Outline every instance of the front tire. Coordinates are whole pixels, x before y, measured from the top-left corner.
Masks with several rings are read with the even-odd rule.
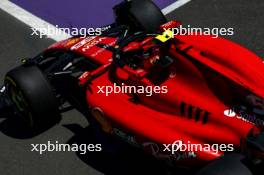
[[[6,74],[5,79],[5,85],[7,88],[7,92],[9,96],[14,104],[16,112],[18,110],[18,115],[22,117],[25,125],[29,128],[35,130],[41,130],[49,128],[55,124],[60,121],[60,117],[57,100],[53,91],[53,89],[46,77],[39,68],[35,66],[25,67],[21,66],[12,70]]]

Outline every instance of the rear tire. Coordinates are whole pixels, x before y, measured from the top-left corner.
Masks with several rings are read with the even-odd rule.
[[[167,22],[166,18],[158,7],[150,0],[133,0],[130,2],[122,3],[118,5],[114,8],[117,18],[116,20],[118,24],[124,25],[128,25],[133,30],[137,31],[138,30],[142,30],[149,33],[153,33],[157,32],[157,31],[161,25]]]
[[[58,107],[58,103],[52,88],[48,80],[41,70],[35,66],[25,67],[21,66],[12,70],[6,74],[5,79],[5,85],[7,88],[7,92],[9,96],[14,104],[16,111],[18,111],[18,115],[22,117],[25,125],[29,128],[35,130],[45,130],[59,122],[61,118]]]

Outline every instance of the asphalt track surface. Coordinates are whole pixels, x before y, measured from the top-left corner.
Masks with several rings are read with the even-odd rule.
[[[94,137],[90,135],[88,124],[84,117],[80,115],[75,111],[72,112],[65,114],[61,123],[44,133],[34,137],[24,132],[17,122],[11,118],[7,119],[0,117],[0,175],[7,175],[78,175],[117,174],[154,174],[163,175],[162,167],[156,166],[156,162],[146,156],[142,156],[129,149],[121,151],[119,158],[103,155],[88,155],[85,157],[75,153],[70,152],[56,152],[40,155],[35,152],[31,152],[30,144],[45,143],[49,140],[53,141],[57,140],[61,143],[84,141],[91,143]],[[190,24],[195,27],[233,27],[235,30],[235,35],[228,38],[248,48],[263,58],[264,58],[264,29],[264,10],[264,0],[259,0],[194,0],[176,10],[167,16],[171,19],[178,19],[186,24]],[[30,36],[31,31],[29,27],[2,11],[0,11],[0,77],[1,81],[6,72],[13,67],[19,64],[19,59],[35,55],[54,42],[48,39],[41,39]],[[181,171],[174,175],[184,175]]]

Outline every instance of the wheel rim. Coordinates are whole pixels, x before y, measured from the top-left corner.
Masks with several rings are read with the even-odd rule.
[[[34,122],[33,121],[33,117],[32,113],[30,109],[30,107],[23,93],[17,86],[15,82],[12,78],[8,77],[6,77],[6,85],[8,93],[11,98],[11,99],[14,104],[16,109],[26,121],[27,125],[28,123],[30,127],[33,127]]]

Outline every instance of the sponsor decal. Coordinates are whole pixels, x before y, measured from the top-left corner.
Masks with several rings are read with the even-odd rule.
[[[138,147],[139,145],[137,142],[135,137],[129,134],[128,134],[121,130],[117,128],[113,128],[112,133],[114,135],[120,137],[120,138],[128,143]]]
[[[152,142],[146,142],[142,144],[144,150],[149,153],[153,155],[155,157],[159,159],[165,160],[171,162],[179,161],[185,159],[195,158],[198,156],[194,153],[196,152],[174,152],[174,154],[172,154],[169,152],[164,151],[164,147],[156,143]]]
[[[224,115],[228,117],[235,117],[236,115],[236,113],[231,109],[226,110],[224,111]]]
[[[73,39],[69,39],[65,45],[67,47],[77,43],[79,40],[80,42],[80,38],[71,38]]]
[[[224,111],[224,115],[230,118],[236,118],[249,123],[259,126],[264,126],[264,120],[259,119],[256,115],[257,114],[249,114],[245,111],[241,109],[237,114],[234,109],[228,109]]]
[[[168,29],[164,31],[162,35],[158,35],[157,34],[156,39],[162,42],[166,42],[174,37],[173,32],[169,29]]]
[[[94,39],[89,41],[83,46],[82,51],[85,52],[91,48],[92,47],[98,44],[104,40],[108,38],[104,37],[100,37],[98,38],[94,38]]]
[[[263,99],[252,94],[247,96],[245,101],[247,105],[237,105],[235,106],[231,109],[224,110],[224,116],[231,118],[236,118],[252,124],[259,126],[264,126],[264,99]],[[261,118],[262,116],[262,120]]]
[[[97,37],[92,36],[94,37],[90,37],[84,38],[84,39],[73,46],[72,45],[71,50],[76,50],[83,46],[89,42],[96,38]]]

